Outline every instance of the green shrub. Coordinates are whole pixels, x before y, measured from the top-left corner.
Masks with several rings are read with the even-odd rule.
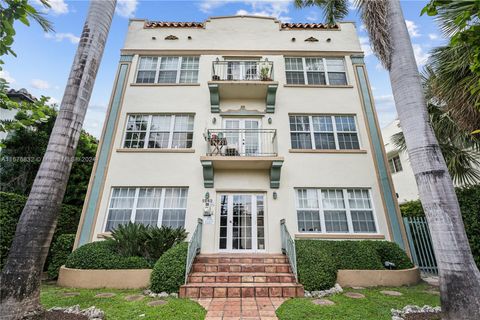
[[[17,223],[27,199],[25,196],[10,193],[0,192],[0,267],[3,267],[12,243],[16,228]],[[60,234],[74,234],[76,233],[82,207],[68,205],[62,205],[57,222],[57,226],[54,234],[52,244]],[[46,265],[48,265],[51,260],[51,255],[50,252]]]
[[[361,270],[378,270],[385,269],[384,262],[387,261],[395,263],[397,269],[402,269],[409,268],[413,266],[405,252],[395,243],[384,241],[335,241],[313,240],[295,240],[296,247],[297,263],[299,282],[303,284],[307,291],[330,289],[335,283],[338,269]]]
[[[139,256],[143,257],[152,263],[156,262],[162,254],[176,244],[185,240],[187,236],[187,232],[182,228],[174,228],[163,226],[159,228],[156,226],[145,226],[141,224],[131,223],[123,225],[119,225],[117,229],[112,232],[111,238],[115,243],[117,252],[124,256]]]
[[[335,260],[331,255],[331,251],[329,246],[324,245],[324,241],[296,240],[296,247],[297,265],[299,282],[303,284],[305,289],[309,291],[329,289],[335,284],[336,278],[337,268]]]
[[[65,264],[67,268],[88,269],[144,269],[151,268],[151,264],[144,258],[136,256],[130,256],[128,257],[118,254],[115,249],[115,243],[109,239],[105,241],[99,241],[86,244],[78,248],[69,255]]]
[[[365,243],[372,247],[377,253],[384,267],[385,262],[391,262],[395,264],[395,269],[408,269],[414,266],[410,259],[402,249],[396,243],[387,241],[365,241]]]
[[[470,186],[472,187],[460,188],[456,188],[456,192],[459,203],[466,232],[469,242],[476,264],[480,269],[480,185]],[[424,212],[419,200],[413,201],[400,205],[402,216],[407,217],[413,217],[424,216]]]
[[[63,234],[59,235],[53,244],[50,249],[51,255],[51,260],[48,266],[48,274],[49,278],[54,279],[58,277],[59,270],[62,265],[64,265],[73,248],[75,239],[75,234]]]
[[[159,258],[154,267],[151,276],[151,290],[154,292],[178,292],[180,286],[184,284],[185,280],[186,262],[188,251],[188,242],[183,242],[174,246],[168,250]]]

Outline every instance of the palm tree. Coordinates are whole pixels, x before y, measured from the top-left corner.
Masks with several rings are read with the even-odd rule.
[[[474,262],[466,234],[453,184],[436,138],[430,124],[422,84],[399,0],[357,0],[356,5],[359,9],[374,51],[384,66],[389,71],[392,89],[397,110],[404,134],[410,160],[416,179],[420,197],[431,232],[433,245],[438,262],[440,281],[441,300],[444,319],[453,320],[477,319],[480,313],[480,273]],[[328,22],[345,16],[340,14],[347,4],[347,0],[294,0],[298,7],[317,5],[324,11]]]
[[[0,277],[0,312],[2,319],[20,319],[27,313],[39,309],[40,278],[41,274],[56,224],[59,210],[65,191],[69,175],[90,97],[107,38],[114,12],[116,0],[92,0],[90,6],[70,73],[59,112],[52,131],[47,149],[32,187],[29,197],[20,217],[9,255]]]

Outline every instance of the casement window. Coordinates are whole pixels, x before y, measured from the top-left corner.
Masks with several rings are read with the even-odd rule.
[[[199,57],[188,56],[184,57],[166,56],[161,57],[143,56],[139,60],[136,83],[198,83]]]
[[[286,76],[287,84],[308,85],[347,85],[347,79],[344,58],[302,57],[286,57],[285,62]]]
[[[389,165],[391,173],[396,173],[402,171],[403,169],[400,159],[399,155],[395,155],[389,159]]]
[[[194,115],[168,114],[146,115],[138,114],[136,115],[128,115],[125,137],[123,145],[124,148],[159,148],[163,149],[192,148]]]
[[[356,126],[355,117],[351,115],[292,115],[289,117],[290,121],[291,143],[293,149],[316,149],[337,150],[360,149],[359,139]]]
[[[325,189],[301,188],[296,190],[298,232],[328,233],[375,233],[377,232],[372,203],[370,197],[370,193],[368,189]]]
[[[113,188],[110,202],[108,215],[105,230],[107,232],[114,230],[119,225],[131,222],[145,225],[160,226],[166,226],[176,228],[184,227],[188,189],[186,188],[142,188],[122,187],[120,188]]]

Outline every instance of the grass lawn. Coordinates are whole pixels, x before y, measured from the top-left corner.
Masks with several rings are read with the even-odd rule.
[[[61,288],[54,285],[43,285],[41,293],[41,302],[45,308],[50,308],[55,306],[62,307],[67,307],[79,304],[82,309],[94,306],[104,311],[107,319],[123,320],[142,319],[197,320],[195,319],[205,319],[206,312],[200,305],[193,301],[186,299],[182,299],[166,298],[167,304],[152,307],[147,305],[148,302],[160,299],[147,297],[140,301],[127,302],[124,298],[129,295],[141,294],[142,290],[126,290],[104,289],[79,289]],[[99,293],[115,293],[116,295],[110,298],[99,298],[93,297]],[[70,297],[65,297],[61,294],[66,292],[79,292],[81,295]]]
[[[438,306],[440,303],[439,296],[425,292],[432,287],[425,284],[421,284],[413,287],[383,288],[378,288],[358,290],[346,289],[345,292],[350,291],[364,294],[366,298],[358,299],[353,299],[340,294],[325,298],[335,302],[335,305],[326,306],[314,305],[311,301],[314,299],[300,298],[290,299],[283,303],[277,311],[277,315],[280,320],[300,320],[298,319],[319,320],[391,320],[391,315],[390,310],[393,308],[400,309],[409,304],[412,304],[421,306],[425,305]],[[379,292],[383,290],[393,290],[401,292],[403,296],[386,296]]]

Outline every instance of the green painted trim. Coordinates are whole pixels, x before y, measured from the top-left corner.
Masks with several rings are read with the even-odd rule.
[[[120,58],[120,62],[132,62],[133,58],[133,55],[121,55]]]
[[[130,63],[121,63],[119,68],[117,82],[114,89],[113,98],[108,119],[107,120],[105,131],[102,137],[102,145],[97,159],[96,168],[85,212],[83,223],[81,228],[78,246],[80,246],[89,242],[91,232],[96,222],[94,220],[97,203],[100,201],[99,196],[102,192],[103,182],[105,177],[109,154],[113,140],[113,135],[115,131],[116,121],[119,112],[123,89],[127,79],[127,75]]]
[[[362,55],[352,55],[351,58],[353,64],[365,64],[364,60],[364,56]]]
[[[203,169],[204,187],[207,188],[213,188],[214,186],[214,173],[213,162],[209,160],[203,160],[201,162]]]
[[[214,113],[218,113],[220,112],[220,108],[219,103],[220,105],[219,87],[218,84],[210,84],[208,85],[210,93],[211,112]]]
[[[274,84],[276,85],[268,85],[267,89],[266,104],[266,113],[274,113],[275,111],[276,96],[276,92],[278,87],[278,85]]]
[[[393,239],[402,249],[406,250],[406,245],[402,236],[401,226],[397,214],[395,199],[393,197],[394,192],[393,191],[388,176],[388,166],[383,155],[383,150],[384,146],[381,142],[380,133],[376,124],[375,114],[373,108],[372,98],[368,89],[367,78],[364,67],[364,65],[354,65],[359,81],[359,87],[361,91],[361,96],[365,110],[367,124],[370,131],[373,148],[373,153],[377,161],[380,183],[380,187],[384,197],[393,235]]]
[[[272,165],[270,169],[270,188],[277,189],[281,186],[280,185],[281,169],[283,164],[283,160],[277,160],[272,162]]]

